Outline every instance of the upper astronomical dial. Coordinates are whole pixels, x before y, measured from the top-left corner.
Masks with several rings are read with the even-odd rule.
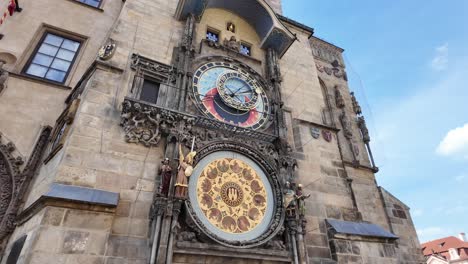
[[[256,129],[264,128],[268,122],[271,110],[266,94],[260,81],[244,68],[234,63],[217,61],[203,64],[194,72],[193,83],[194,97],[199,108],[204,114],[220,121],[247,128]]]
[[[249,77],[241,73],[233,71],[230,71],[220,75],[217,81],[218,92],[222,99],[225,104],[235,109],[246,111],[251,109],[255,107],[258,101],[259,95],[261,92],[260,86],[256,80]]]

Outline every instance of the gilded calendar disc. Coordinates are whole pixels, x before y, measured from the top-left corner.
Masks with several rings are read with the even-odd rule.
[[[226,151],[220,151],[207,156],[197,165],[189,184],[190,192],[189,196],[196,215],[210,232],[226,240],[247,240],[254,239],[266,231],[272,218],[273,212],[273,195],[271,187],[265,174],[256,163],[247,157],[237,153]]]

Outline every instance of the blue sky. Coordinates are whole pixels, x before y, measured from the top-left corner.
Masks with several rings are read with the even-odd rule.
[[[394,0],[390,1],[360,0],[283,0],[284,15],[314,28],[316,36],[331,42],[345,49],[345,60],[350,81],[350,89],[355,91],[362,106],[371,131],[373,152],[380,171],[377,175],[378,183],[406,203],[411,209],[413,219],[421,242],[468,231],[468,46],[468,0],[442,0]]]

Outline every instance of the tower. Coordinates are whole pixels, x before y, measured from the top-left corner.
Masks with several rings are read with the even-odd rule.
[[[2,134],[0,168],[5,193],[1,205],[2,263],[122,263],[378,263],[384,261],[419,262],[418,241],[406,206],[375,183],[376,166],[369,148],[370,138],[356,98],[350,94],[340,48],[313,36],[313,29],[281,15],[281,2],[260,0],[212,1],[186,0],[176,1],[146,0],[118,1],[80,0],[60,1],[52,6],[48,0],[21,3],[23,10],[10,18],[16,23],[5,23],[0,59],[6,62],[2,72],[4,83],[0,96],[0,130]],[[73,15],[73,23],[64,25],[60,22]]]

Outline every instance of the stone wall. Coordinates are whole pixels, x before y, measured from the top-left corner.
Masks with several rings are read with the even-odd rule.
[[[276,13],[282,14],[282,5],[281,1],[283,0],[266,0],[266,1],[272,8]]]

